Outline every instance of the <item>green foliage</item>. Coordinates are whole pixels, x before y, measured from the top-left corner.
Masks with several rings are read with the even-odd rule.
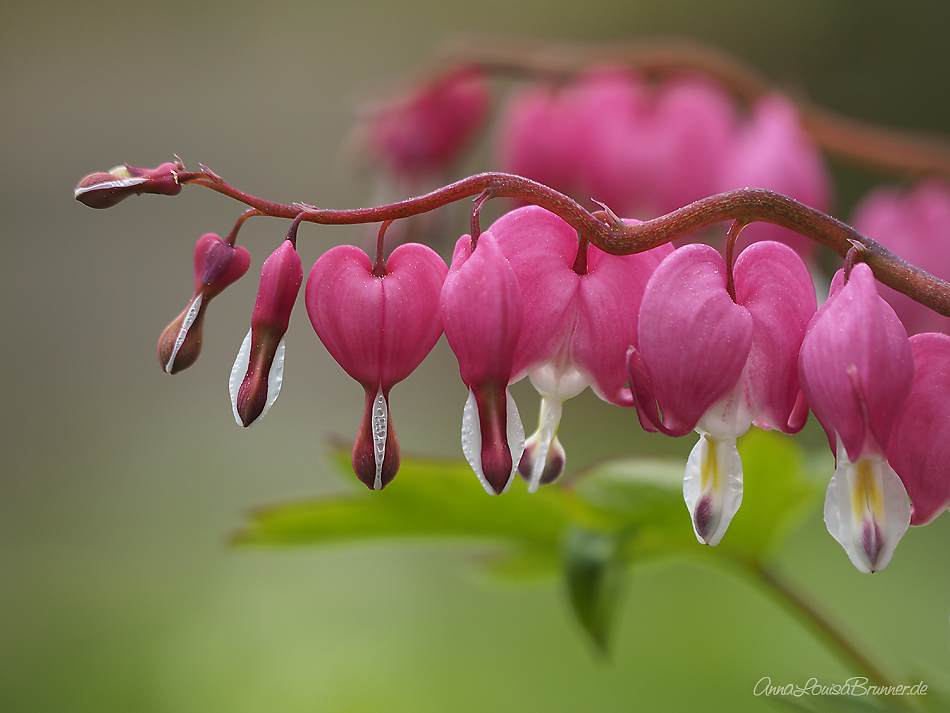
[[[531,495],[519,478],[501,498],[487,495],[465,462],[421,459],[403,459],[399,476],[383,493],[373,493],[359,485],[356,491],[259,509],[235,539],[238,544],[265,546],[309,545],[396,538],[439,538],[492,544],[495,556],[485,561],[490,571],[503,576],[523,576],[562,570],[572,607],[579,622],[598,648],[605,650],[621,597],[625,572],[631,564],[661,556],[695,556],[717,564],[746,568],[753,574],[778,547],[816,497],[816,485],[804,475],[800,450],[790,439],[756,429],[739,442],[745,471],[743,504],[722,542],[714,549],[697,544],[682,496],[683,462],[633,457],[602,462]],[[358,484],[350,470],[348,452],[338,449],[331,454],[336,466]]]

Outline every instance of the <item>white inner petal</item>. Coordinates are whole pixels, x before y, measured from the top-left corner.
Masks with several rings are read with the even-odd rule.
[[[700,543],[715,546],[720,542],[741,503],[743,484],[742,464],[737,450],[735,438],[720,439],[707,434],[701,434],[688,459],[684,481],[684,498],[691,516],[694,531]]]
[[[267,398],[259,419],[268,413],[278,396],[282,385],[283,372],[285,355],[285,342],[283,336],[278,344],[268,375],[267,386]]]
[[[184,343],[190,329],[198,315],[203,299],[203,293],[199,293],[194,299],[189,308],[177,335],[173,348],[165,367],[166,373],[171,373],[174,367],[174,362],[180,349]]]
[[[824,510],[824,518],[829,532],[842,546],[858,570],[867,573],[884,570],[888,565],[901,538],[909,527],[911,511],[909,499],[900,478],[882,456],[863,457],[852,463],[849,459],[839,435],[837,441],[837,468],[828,488]]]
[[[481,461],[482,438],[476,400],[471,387],[463,411],[461,438],[463,454],[486,491],[492,495],[497,494],[485,477]],[[511,484],[524,451],[525,441],[524,429],[514,400],[506,387],[507,425],[506,435],[512,460],[512,470],[501,493],[507,492]]]
[[[552,442],[556,435],[562,413],[562,402],[542,397],[539,424],[537,449],[533,455],[532,471],[529,483],[529,492],[536,492],[540,485],[548,454]]]
[[[382,484],[381,478],[385,454],[388,429],[387,406],[380,386],[373,405],[372,418],[372,429],[374,448],[374,454],[376,469],[373,490],[382,490]]]
[[[237,410],[237,399],[239,390],[248,369],[252,335],[252,331],[249,330],[239,350],[232,368],[229,380],[229,389],[232,406],[233,415],[238,425],[243,427],[243,422]]]

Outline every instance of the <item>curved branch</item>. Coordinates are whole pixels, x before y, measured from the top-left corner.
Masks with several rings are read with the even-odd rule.
[[[231,186],[215,174],[208,172],[185,172],[178,175],[179,182],[201,185],[233,198],[266,215],[294,219],[304,212],[303,221],[324,224],[363,224],[404,218],[423,213],[490,189],[493,197],[513,197],[542,207],[558,215],[594,245],[610,254],[630,254],[651,249],[721,221],[768,222],[787,228],[829,247],[843,257],[853,246],[861,246],[861,260],[870,266],[878,280],[945,316],[950,316],[950,284],[905,262],[881,245],[834,218],[778,193],[761,189],[742,189],[707,197],[663,216],[637,224],[624,223],[607,210],[592,214],[575,201],[547,186],[515,175],[500,173],[482,173],[461,180],[421,196],[382,206],[348,210],[324,209],[304,204],[284,205],[258,199]]]

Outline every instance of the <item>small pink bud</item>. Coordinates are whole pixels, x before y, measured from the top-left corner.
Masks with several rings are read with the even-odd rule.
[[[115,167],[108,172],[99,172],[88,175],[81,180],[74,191],[76,199],[90,207],[100,209],[112,207],[129,196],[144,194],[177,195],[182,190],[178,180],[178,172],[182,168],[177,164],[168,162],[153,169],[145,169],[133,167],[127,165]]]
[[[264,262],[258,294],[251,321],[251,328],[241,347],[231,372],[230,390],[234,415],[237,423],[246,427],[269,410],[279,394],[282,378],[284,355],[283,337],[289,325],[290,316],[303,279],[302,262],[289,238]]]
[[[158,343],[158,356],[164,370],[168,373],[174,374],[189,367],[197,360],[201,349],[204,316],[209,301],[246,273],[250,263],[249,253],[245,248],[230,246],[214,233],[208,233],[198,239],[194,252],[194,294],[185,309],[163,332]]]

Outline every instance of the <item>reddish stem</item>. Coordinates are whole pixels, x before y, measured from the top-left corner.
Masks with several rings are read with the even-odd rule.
[[[725,258],[727,274],[727,291],[734,302],[736,302],[736,296],[733,269],[735,246],[740,233],[747,223],[741,220],[735,220],[728,232],[726,242]]]
[[[203,172],[179,174],[180,183],[196,183],[233,198],[268,215],[324,224],[361,224],[410,217],[491,189],[495,197],[513,197],[544,208],[558,215],[593,244],[605,252],[618,255],[641,252],[666,243],[721,221],[768,222],[787,228],[829,247],[844,257],[855,242],[861,245],[863,261],[870,266],[878,280],[943,315],[950,316],[950,284],[903,261],[883,246],[833,218],[783,195],[768,190],[747,188],[707,197],[663,216],[630,226],[604,212],[598,211],[599,217],[589,212],[574,200],[544,185],[518,176],[501,173],[482,173],[461,180],[421,196],[378,207],[347,210],[323,209],[305,204],[284,205],[258,199],[231,186],[219,177]]]
[[[372,272],[377,277],[384,277],[386,273],[386,265],[384,249],[384,238],[388,227],[392,224],[393,220],[387,220],[382,223],[378,234],[375,259]]]

